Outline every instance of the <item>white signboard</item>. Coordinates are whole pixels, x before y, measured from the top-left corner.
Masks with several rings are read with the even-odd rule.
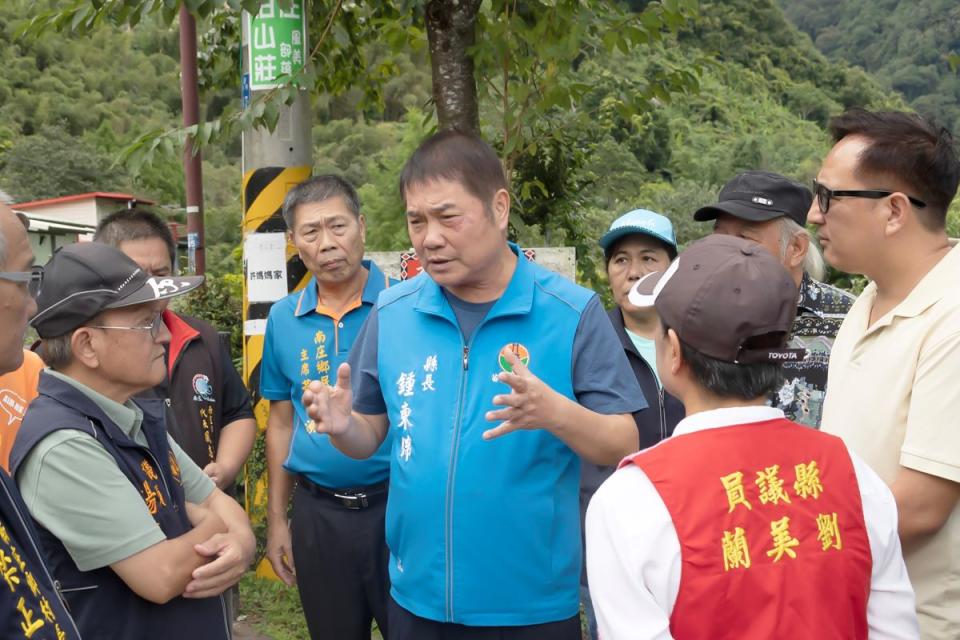
[[[286,246],[286,235],[281,232],[276,233],[254,233],[247,236],[244,242],[244,271],[246,282],[248,303],[264,302],[273,302],[287,295]]]

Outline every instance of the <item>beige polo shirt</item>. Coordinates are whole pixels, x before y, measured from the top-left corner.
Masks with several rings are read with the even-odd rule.
[[[960,483],[960,246],[951,250],[897,307],[868,327],[868,320],[876,295],[875,283],[870,283],[848,313],[834,343],[829,366],[827,394],[823,410],[822,431],[838,435],[878,473],[885,482],[892,485],[900,465]],[[960,636],[960,505],[939,532],[920,543],[904,548],[904,556],[915,591],[922,636],[925,640],[957,640]]]

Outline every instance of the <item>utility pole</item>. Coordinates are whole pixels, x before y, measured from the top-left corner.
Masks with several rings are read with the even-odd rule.
[[[188,254],[188,271],[202,275],[205,271],[203,212],[202,162],[200,151],[195,151],[192,141],[187,139],[183,154],[185,180]],[[182,112],[184,128],[199,124],[199,109],[198,86],[196,21],[183,2],[179,11]]]
[[[312,168],[311,111],[308,92],[300,90],[292,105],[281,105],[278,123],[274,131],[259,129],[243,132],[243,258],[244,270],[243,309],[244,331],[243,376],[252,396],[255,417],[261,430],[265,429],[269,403],[259,393],[260,367],[267,316],[273,302],[304,285],[309,275],[292,247],[288,246],[285,226],[280,212],[283,199],[290,189],[310,176]],[[245,14],[242,23],[243,53],[242,99],[244,108],[277,85],[277,76],[295,75],[308,58],[306,0],[293,0],[285,10],[274,0],[262,2],[258,15]],[[266,502],[266,476],[251,478],[245,473],[247,511]],[[258,575],[276,578],[269,563],[264,560],[257,568]]]

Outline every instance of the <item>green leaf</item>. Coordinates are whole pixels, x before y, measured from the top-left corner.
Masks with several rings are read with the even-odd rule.
[[[262,119],[268,130],[272,133],[275,129],[279,119],[280,111],[278,104],[274,101],[269,101],[265,107]]]
[[[86,20],[87,14],[88,9],[84,8],[84,9],[77,8],[74,12],[72,18],[70,22],[70,31],[77,31],[80,25]]]
[[[949,53],[946,57],[948,63],[950,67],[953,72],[957,72],[960,67],[960,54],[954,53]]]
[[[160,13],[162,19],[166,24],[170,24],[177,18],[178,12],[176,5],[172,6],[172,7],[167,4],[166,0],[164,0],[164,5],[161,10]]]

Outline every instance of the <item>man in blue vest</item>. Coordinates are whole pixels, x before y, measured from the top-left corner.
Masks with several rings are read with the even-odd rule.
[[[261,396],[271,402],[266,437],[268,479],[268,532],[266,554],[277,575],[288,585],[297,585],[310,636],[317,639],[370,640],[371,620],[376,619],[383,637],[387,637],[387,602],[389,583],[384,528],[390,443],[386,440],[375,455],[364,461],[352,460],[332,446],[327,435],[315,432],[300,400],[306,384],[317,377],[325,384],[335,380],[337,368],[344,360],[380,292],[390,283],[374,262],[363,259],[366,226],[355,189],[344,179],[335,175],[314,176],[291,189],[285,198],[282,211],[289,238],[312,277],[304,287],[273,304],[267,322],[260,375]],[[292,494],[292,513],[288,521]]]
[[[578,508],[579,456],[598,464],[612,464],[638,447],[638,433],[631,413],[646,406],[616,335],[596,295],[524,259],[517,246],[506,242],[511,200],[499,157],[485,142],[470,134],[445,130],[424,142],[405,165],[400,181],[410,238],[426,273],[383,292],[355,344],[349,363],[340,366],[335,387],[313,381],[302,399],[319,432],[330,433],[332,443],[350,456],[364,458],[376,451],[389,432],[393,434],[386,536],[390,552],[391,601],[389,617],[391,640],[457,638],[579,640],[580,529]]]
[[[81,632],[89,638],[110,639],[229,638],[230,630],[221,593],[237,582],[252,559],[255,543],[246,515],[235,501],[222,493],[166,433],[163,400],[130,399],[162,381],[165,375],[164,345],[171,337],[162,321],[162,301],[187,292],[203,282],[201,277],[152,278],[119,250],[101,243],[79,243],[61,248],[44,267],[46,279],[38,298],[38,313],[30,320],[43,341],[43,357],[50,368],[41,373],[37,396],[26,413],[11,454],[10,466],[50,556],[51,567]]]
[[[29,635],[32,640],[79,640],[79,633],[64,604],[49,571],[39,538],[17,488],[5,471],[0,467],[0,638],[17,638]],[[39,293],[43,279],[43,269],[33,266],[34,258],[27,236],[24,219],[19,219],[0,199],[0,375],[19,369],[23,360],[23,341],[28,318],[37,310],[35,296]],[[17,399],[0,396],[0,407],[9,413],[6,403]]]

